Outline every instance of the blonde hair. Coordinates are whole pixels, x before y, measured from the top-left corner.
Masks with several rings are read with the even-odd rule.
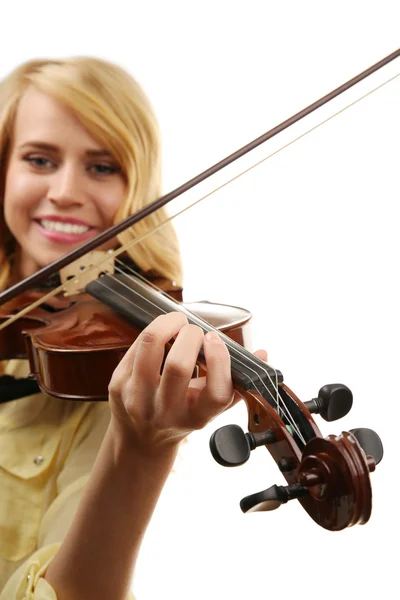
[[[12,137],[13,126],[19,102],[28,87],[33,86],[40,91],[50,95],[72,110],[76,116],[91,135],[111,152],[120,165],[127,180],[127,192],[125,200],[116,214],[115,223],[123,219],[161,196],[161,147],[158,127],[151,105],[138,83],[122,68],[98,58],[77,57],[64,60],[32,60],[21,65],[9,74],[0,84],[0,205],[4,192],[6,165]],[[173,225],[167,224],[130,248],[127,253],[143,271],[151,271],[180,285],[182,278],[182,269],[178,241]],[[9,285],[11,273],[10,252],[7,248],[13,240],[6,226],[3,214],[0,214],[0,238],[3,242],[0,248],[0,290]],[[156,227],[168,217],[165,209],[160,209],[133,227],[118,235],[119,242],[123,245]]]

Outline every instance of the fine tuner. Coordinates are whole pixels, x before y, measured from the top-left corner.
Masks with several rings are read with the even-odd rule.
[[[321,448],[317,448],[318,441],[314,438],[309,441],[302,450],[302,460],[298,465],[292,456],[282,456],[277,462],[278,467],[290,482],[287,486],[274,485],[267,489],[243,498],[240,503],[242,512],[271,511],[293,499],[304,499],[308,496],[323,503],[346,492],[348,464],[344,460],[334,464],[327,452],[321,454]],[[231,467],[243,465],[250,457],[250,452],[261,446],[266,446],[270,451],[278,441],[276,432],[273,428],[260,431],[245,433],[238,425],[232,424],[220,428],[213,433],[210,439],[210,449],[213,457],[221,466]],[[343,446],[334,448],[338,456],[348,445],[357,446],[362,453],[369,472],[373,472],[383,456],[383,447],[380,438],[372,429],[358,428],[343,433],[340,437],[330,436],[322,441],[328,450],[332,452],[334,442],[341,441]],[[343,417],[350,411],[353,401],[352,393],[348,387],[342,384],[327,384],[320,389],[318,397],[303,403],[310,413],[320,414],[326,421],[333,421]],[[290,425],[286,425],[287,432],[292,433]],[[332,479],[332,468],[336,471]]]

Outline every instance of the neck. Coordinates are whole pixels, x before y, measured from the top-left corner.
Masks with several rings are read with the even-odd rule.
[[[231,357],[232,377],[235,384],[246,390],[262,391],[270,387],[275,390],[278,382],[282,381],[282,374],[267,365],[229,337],[215,328],[209,323],[190,311],[183,305],[138,278],[123,274],[116,276],[106,275],[92,282],[86,287],[86,291],[105,304],[108,305],[138,328],[143,329],[158,316],[175,311],[182,312],[187,318],[189,323],[199,326],[206,333],[212,330],[217,332],[220,337],[226,344]],[[204,363],[204,355],[200,350],[199,363]]]

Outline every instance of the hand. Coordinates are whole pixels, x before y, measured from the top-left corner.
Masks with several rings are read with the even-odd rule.
[[[186,317],[180,313],[171,313],[157,318],[143,331],[128,351],[114,372],[109,387],[109,399],[113,418],[117,420],[120,430],[143,448],[152,448],[170,444],[177,444],[192,431],[203,427],[232,404],[234,396],[230,370],[230,357],[226,346],[214,331],[205,335],[200,327],[188,324]],[[207,368],[207,377],[192,379],[197,357],[203,345]],[[173,337],[175,340],[165,360],[161,376],[160,374],[165,354],[165,346]]]

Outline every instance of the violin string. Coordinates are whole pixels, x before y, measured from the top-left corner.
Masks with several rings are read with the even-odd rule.
[[[111,258],[115,257],[142,241],[159,230],[175,218],[234,181],[247,173],[281,151],[320,127],[332,119],[337,116],[394,80],[399,77],[400,73],[398,73],[351,103],[289,142],[248,168],[195,201],[173,215],[167,218],[155,227],[115,250],[107,256],[104,260],[99,262],[97,266],[90,266],[83,270],[81,274],[86,274],[105,263]],[[0,326],[0,331],[41,304],[41,301],[37,301],[23,309],[5,321]],[[63,284],[56,289],[54,294],[49,294],[44,297],[46,298],[66,290],[66,285]],[[78,281],[80,277],[76,277],[73,281],[74,283]]]
[[[206,321],[183,306],[173,298],[166,293],[162,291],[161,294],[177,307],[177,311],[181,312],[187,316],[192,322],[207,331],[215,331],[230,349],[235,351],[242,359],[242,361],[235,356],[231,356],[232,360],[251,371],[259,380],[258,386],[250,377],[247,373],[243,373],[249,381],[265,399],[263,391],[266,391],[276,406],[276,412],[282,419],[282,414],[284,414],[298,434],[301,440],[305,443],[305,441],[282,397],[279,392],[277,371],[271,365],[267,365],[261,361],[257,361],[253,355],[239,344],[230,338]],[[249,364],[253,364],[264,372],[277,395],[276,399],[271,391],[260,376],[259,372],[249,366]],[[266,366],[273,370],[275,375],[275,383],[271,377]],[[145,298],[135,291],[139,298],[143,299],[147,302],[151,302]],[[151,285],[158,294],[161,291],[156,286]],[[139,279],[142,279],[145,284],[148,285],[147,280],[139,275]],[[160,309],[156,304],[151,303],[155,308]],[[130,288],[118,280],[119,283],[130,289]],[[124,275],[129,277],[125,272],[119,271]]]
[[[292,424],[294,428],[297,432],[300,438],[305,444],[305,440],[302,437],[301,433],[298,429],[296,424],[281,397],[278,390],[278,378],[275,369],[269,365],[274,370],[276,377],[276,383],[273,382],[268,372],[263,365],[260,365],[253,360],[251,354],[247,355],[243,354],[246,358],[264,370],[267,376],[277,393],[277,399],[274,398],[271,392],[267,387],[259,375],[255,370],[250,368],[257,376],[260,380],[263,386],[277,406],[277,412],[280,417],[280,412],[279,399],[285,408],[285,415]],[[36,301],[32,303],[8,319],[0,325],[0,330],[11,324],[35,308],[43,304],[48,299],[60,293],[65,289],[65,285],[61,284]],[[160,292],[166,297],[175,303],[180,306],[173,298],[149,282],[143,277],[132,269],[132,273],[137,277],[142,279],[146,284],[151,286],[155,291]],[[224,336],[226,344],[232,348],[234,347],[241,355],[243,349],[239,344],[233,345],[232,341],[228,336]],[[210,330],[214,330],[221,338],[221,333],[205,321],[202,320],[204,324],[208,326]],[[200,319],[195,315],[187,311],[191,318]],[[130,268],[121,261],[117,261],[124,266],[124,269],[130,269]],[[106,288],[104,283],[99,277],[98,282]],[[117,267],[118,271],[127,276],[127,274]],[[250,382],[251,378],[246,375]],[[147,313],[152,317],[151,313]],[[241,363],[244,366],[249,366]],[[235,360],[240,363],[236,358]],[[181,310],[179,312],[185,312]]]
[[[232,360],[240,365],[250,370],[259,380],[259,384],[263,390],[267,392],[277,407],[277,412],[280,417],[284,414],[298,434],[300,439],[305,443],[305,441],[282,397],[279,392],[277,371],[269,365],[268,366],[275,372],[275,383],[272,379],[263,361],[257,362],[254,356],[240,345],[214,327],[209,323],[190,311],[183,305],[161,290],[162,295],[171,303],[175,305],[177,310],[187,316],[191,321],[207,331],[215,331],[226,344],[231,349],[236,351],[242,359],[242,361],[235,356],[231,356]],[[140,279],[148,286],[153,288],[157,293],[161,293],[158,287],[150,283],[143,277],[128,266],[121,262],[124,267],[123,271],[117,267],[118,272],[130,279],[130,277],[126,272],[126,268],[134,274],[135,278]],[[249,366],[249,363],[254,365],[263,371],[266,375],[277,395],[276,399],[257,371]],[[141,299],[150,304],[160,312],[167,313],[163,309],[143,296],[135,289],[135,294]],[[118,279],[118,283],[131,291],[133,290],[122,281]],[[109,289],[101,277],[97,282]],[[256,385],[246,373],[244,373],[252,385]],[[127,301],[126,297],[114,291],[112,292],[119,295]],[[150,313],[144,309],[148,315],[154,318],[154,314]],[[263,396],[263,392],[256,386],[258,392]],[[134,306],[134,302],[130,303]]]
[[[191,313],[180,308],[179,312],[186,314],[190,318],[192,322],[200,326],[204,330],[209,331],[213,330],[216,331],[220,338],[225,338],[224,334],[215,330],[211,325],[206,322],[200,323],[201,319]],[[276,401],[270,390],[266,387],[264,382],[256,371],[235,357],[230,357],[236,362],[246,367],[256,375],[272,399],[276,402]],[[157,308],[160,314],[167,314],[167,312],[147,299],[147,298],[142,297],[139,292],[134,291],[138,298],[144,299],[151,305]],[[302,439],[301,433],[298,429],[296,423],[293,421],[289,412],[287,412],[286,417],[292,422],[293,428],[295,428],[303,442],[305,443],[304,439]],[[113,294],[120,296],[123,300],[135,306],[134,302],[127,300],[124,295],[112,290]],[[142,307],[140,308],[153,319],[155,315]],[[101,279],[97,282],[107,289],[111,289]],[[248,379],[253,386],[255,385],[248,374],[243,373]],[[130,287],[118,280],[118,283],[126,287],[131,291],[132,291]],[[232,346],[229,343],[229,338],[226,338],[226,342],[228,346]],[[266,376],[270,379],[268,372]],[[256,390],[262,394],[259,389]],[[127,276],[126,273],[123,274]]]
[[[14,322],[35,308],[43,304],[48,299],[63,291],[65,288],[65,284],[62,284],[56,288],[55,288],[40,298],[11,317],[8,318],[4,323],[0,324],[0,330]],[[159,288],[131,269],[131,272],[134,273],[135,277],[142,279],[149,286],[159,293],[161,292],[164,296],[177,305],[178,308],[182,306],[173,299],[173,298],[164,292],[162,292]],[[260,379],[261,383],[270,395],[272,399],[278,406],[278,415],[279,413],[279,401],[274,398],[271,392],[267,387],[257,372],[250,368],[257,376]],[[262,368],[266,373],[277,394],[280,398],[277,382],[274,384],[264,366],[253,361],[253,363]],[[226,336],[224,336],[228,345],[233,348],[232,340]],[[215,330],[221,338],[221,334],[209,324],[205,321],[202,322],[211,329]],[[199,317],[188,311],[186,312],[192,319],[195,318],[199,320]],[[243,349],[239,344],[236,344],[235,349],[241,353]],[[291,413],[286,409],[287,411],[286,417],[291,420]],[[99,277],[98,283],[108,288]],[[128,277],[130,276],[117,267],[117,270]],[[120,261],[117,261],[124,266],[125,269],[130,269],[129,267]],[[293,427],[297,430],[296,422],[293,422]],[[302,437],[300,431],[298,431],[299,437]],[[184,312],[181,308],[179,312]],[[126,284],[122,284],[127,288]],[[147,313],[152,317],[151,313]],[[247,358],[251,357],[251,353]],[[245,366],[243,362],[241,366]],[[277,380],[277,373],[276,375],[276,382]],[[200,323],[197,324],[201,327]],[[153,303],[155,307],[157,306]],[[139,298],[140,294],[138,294]],[[274,370],[276,374],[275,368]]]

